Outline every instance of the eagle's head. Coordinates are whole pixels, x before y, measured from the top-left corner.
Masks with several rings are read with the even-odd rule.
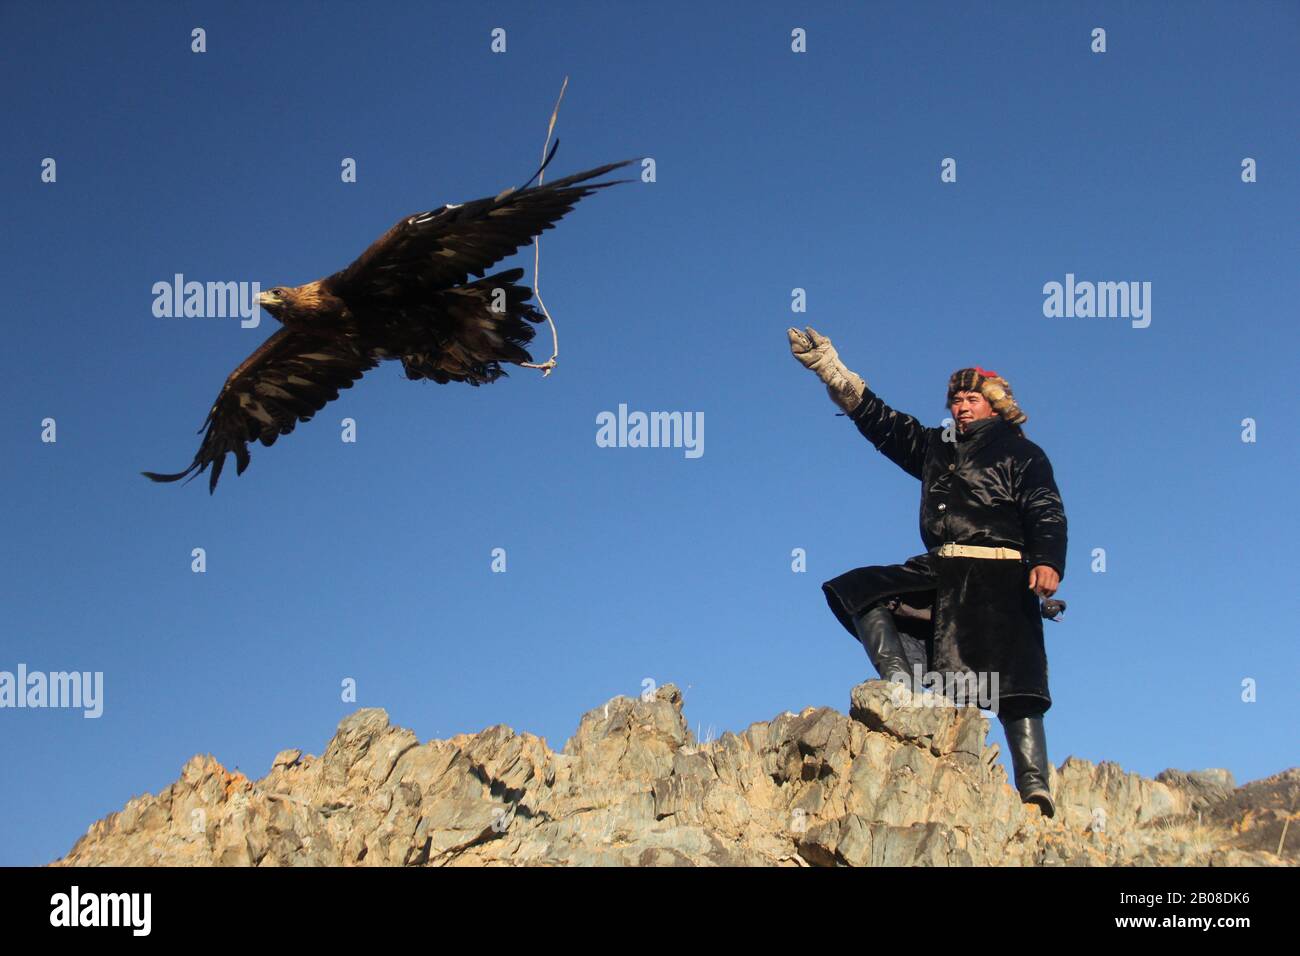
[[[282,287],[277,287],[261,292],[257,298],[257,303],[275,318],[282,319],[284,314],[292,310],[294,303],[293,290]]]
[[[285,327],[305,327],[336,319],[346,319],[349,314],[345,303],[323,287],[322,282],[318,281],[295,287],[275,287],[258,295],[257,302]]]

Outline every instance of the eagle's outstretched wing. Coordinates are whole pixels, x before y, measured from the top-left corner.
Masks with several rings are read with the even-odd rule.
[[[328,402],[337,398],[339,389],[348,388],[378,362],[373,356],[360,352],[350,339],[319,337],[282,328],[269,338],[230,374],[205,421],[206,433],[191,465],[185,470],[176,474],[142,473],[154,481],[171,482],[212,468],[209,483],[210,494],[216,487],[227,453],[235,453],[238,474],[242,474],[250,461],[247,444],[260,440],[265,447],[273,444],[279,435],[291,432],[299,421],[308,421]]]
[[[586,181],[635,161],[630,159],[601,166],[536,187],[508,190],[495,197],[475,200],[405,217],[378,239],[350,265],[322,282],[337,296],[354,301],[370,297],[395,298],[409,295],[412,291],[447,288],[464,283],[470,275],[481,278],[492,265],[521,248],[568,213],[578,201],[598,189],[632,180],[616,180],[593,184]]]

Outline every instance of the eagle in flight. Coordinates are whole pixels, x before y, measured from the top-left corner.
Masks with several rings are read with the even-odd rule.
[[[238,475],[250,464],[249,444],[258,441],[267,447],[312,416],[382,360],[401,360],[407,378],[481,385],[506,374],[500,364],[532,362],[526,347],[544,316],[529,303],[534,290],[516,284],[525,271],[519,267],[484,277],[484,272],[552,227],[581,199],[604,187],[634,180],[625,179],[594,183],[588,181],[634,161],[626,159],[530,188],[554,155],[558,139],[539,169],[524,186],[481,199],[404,217],[342,271],[297,287],[277,287],[261,293],[256,301],[282,325],[229,375],[199,431],[206,432],[190,467],[176,474],[142,473],[153,481],[170,482],[210,470],[209,491],[215,489],[228,453],[234,452]]]

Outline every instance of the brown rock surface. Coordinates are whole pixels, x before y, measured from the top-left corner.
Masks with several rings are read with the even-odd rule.
[[[936,706],[894,706],[890,684],[872,680],[852,689],[850,717],[826,707],[785,714],[703,745],[694,740],[682,715],[682,695],[674,685],[661,686],[650,700],[620,697],[582,715],[577,732],[557,754],[540,738],[499,725],[475,733],[421,743],[410,730],[392,726],[381,709],[361,709],[343,720],[320,758],[292,748],[279,752],[268,775],[256,782],[229,772],[210,756],[194,756],[166,791],[133,799],[121,811],[95,823],[57,865],[374,865],[1295,865],[1300,834],[1288,832],[1281,856],[1275,855],[1300,793],[1300,768],[1236,788],[1227,771],[1165,771],[1154,780],[1071,757],[1051,772],[1058,815],[1050,820],[1017,799],[979,710]]]

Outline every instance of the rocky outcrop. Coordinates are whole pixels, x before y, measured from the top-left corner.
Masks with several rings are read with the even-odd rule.
[[[1152,781],[1105,762],[1097,766],[1071,757],[1051,773],[1058,814],[1050,820],[1018,801],[980,711],[926,697],[930,706],[896,706],[897,686],[873,680],[853,688],[849,716],[826,707],[785,714],[707,743],[695,741],[683,717],[681,692],[668,684],[646,699],[619,697],[583,715],[577,731],[558,754],[543,739],[499,725],[476,733],[422,743],[379,709],[362,709],[344,719],[320,758],[292,748],[276,755],[269,773],[257,782],[226,770],[211,756],[194,756],[165,791],[132,799],[123,810],[95,823],[57,865],[432,866],[463,865],[1294,865],[1299,833],[1276,854],[1300,788],[1300,769],[1237,788],[1226,771],[1166,771]]]

